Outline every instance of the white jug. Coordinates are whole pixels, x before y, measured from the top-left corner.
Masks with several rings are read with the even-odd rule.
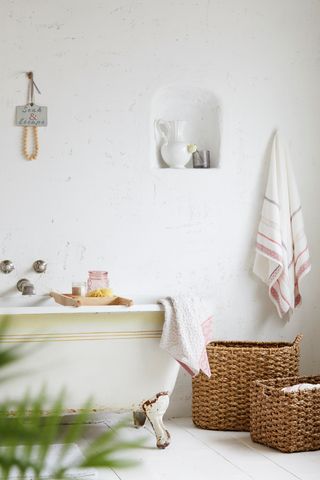
[[[160,119],[155,121],[155,126],[160,135],[163,140],[163,143],[160,150],[163,159],[168,166],[172,168],[184,168],[190,159],[192,154],[188,150],[188,143],[184,141],[183,136],[185,126],[187,122],[182,120],[168,121]]]

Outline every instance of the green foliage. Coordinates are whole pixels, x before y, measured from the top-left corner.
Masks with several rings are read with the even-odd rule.
[[[70,469],[79,468],[111,468],[126,467],[134,464],[133,460],[118,459],[118,452],[134,449],[142,446],[144,442],[127,442],[120,439],[120,432],[128,424],[124,422],[118,423],[113,429],[108,429],[85,447],[83,451],[84,458],[68,464],[68,453],[74,444],[82,438],[90,415],[90,402],[84,405],[77,419],[77,423],[68,425],[61,429],[61,418],[65,412],[64,399],[63,393],[57,398],[51,402],[43,390],[36,398],[31,398],[26,394],[20,401],[8,401],[0,403],[0,480],[7,480],[14,468],[22,480],[32,472],[34,480],[39,480],[45,467],[50,447],[54,443],[63,444],[51,478],[58,480],[66,479]],[[8,328],[9,319],[3,319],[0,323],[0,382],[9,381],[11,376],[5,373],[6,368],[14,364],[23,357],[23,352],[20,347],[6,347],[2,341]],[[44,416],[42,412],[50,410],[49,416]]]

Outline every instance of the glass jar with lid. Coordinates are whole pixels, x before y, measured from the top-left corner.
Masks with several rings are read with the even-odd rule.
[[[104,289],[109,288],[109,281],[108,272],[106,271],[98,271],[94,270],[96,271],[90,271],[88,272],[88,276],[87,287],[88,293],[95,290]]]

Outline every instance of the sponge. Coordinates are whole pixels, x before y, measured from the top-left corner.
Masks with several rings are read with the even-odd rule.
[[[89,292],[87,295],[89,297],[106,297],[113,296],[113,292],[112,289],[108,288],[103,288],[95,290]]]

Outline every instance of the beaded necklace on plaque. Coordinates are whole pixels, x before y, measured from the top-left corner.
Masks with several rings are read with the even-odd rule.
[[[47,107],[36,105],[34,99],[34,87],[40,95],[41,94],[33,78],[33,72],[28,72],[27,76],[29,80],[28,95],[28,102],[25,106],[16,106],[16,126],[23,126],[23,133],[22,152],[24,157],[28,160],[34,160],[37,158],[39,151],[38,127],[43,127],[47,126]],[[31,134],[33,138],[33,147],[32,152],[29,152],[29,135],[31,138]]]

